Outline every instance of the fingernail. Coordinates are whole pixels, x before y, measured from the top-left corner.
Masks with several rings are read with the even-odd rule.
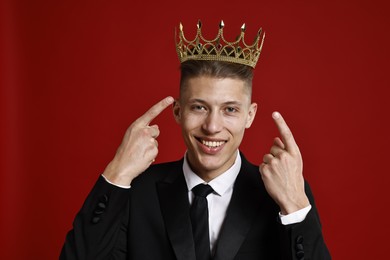
[[[273,111],[272,116],[274,119],[279,119],[280,117],[280,113],[278,112],[274,112]]]
[[[174,101],[173,97],[170,96],[166,98],[166,101],[169,103],[173,103]]]

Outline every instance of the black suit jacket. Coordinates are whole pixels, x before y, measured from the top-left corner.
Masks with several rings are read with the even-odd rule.
[[[60,259],[103,259],[168,260],[172,259],[185,260],[195,260],[195,252],[189,215],[188,193],[182,169],[183,160],[175,162],[153,165],[144,173],[134,180],[130,191],[108,184],[101,176],[74,220],[73,229],[67,235],[61,254]],[[308,184],[305,190],[313,207],[302,223],[284,226],[280,224],[278,216],[279,208],[266,191],[257,167],[249,163],[242,154],[242,167],[234,185],[233,193],[216,247],[214,260],[255,260],[331,259],[323,239],[319,217]]]

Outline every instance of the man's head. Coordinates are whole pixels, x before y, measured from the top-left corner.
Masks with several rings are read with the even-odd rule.
[[[180,89],[180,98],[174,103],[174,113],[176,121],[180,124],[184,140],[187,147],[187,158],[192,169],[202,178],[206,180],[213,179],[230,168],[234,162],[246,128],[250,127],[256,114],[257,104],[251,102],[252,70],[249,66],[226,62],[214,61],[187,61],[182,63]]]

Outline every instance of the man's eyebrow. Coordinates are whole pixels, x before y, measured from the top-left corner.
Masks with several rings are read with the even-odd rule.
[[[229,101],[222,103],[225,105],[233,105],[240,106],[243,104],[241,102],[237,101]]]
[[[194,103],[208,104],[208,102],[202,99],[195,98],[191,99],[187,102],[191,104]],[[223,102],[222,105],[229,105],[242,106],[242,103],[238,101],[225,101],[227,102]]]
[[[192,102],[206,102],[202,99],[197,98],[193,98],[188,101]]]
[[[193,98],[195,99],[191,99],[187,102],[190,103],[205,103],[203,104],[207,103],[205,100],[201,99]]]

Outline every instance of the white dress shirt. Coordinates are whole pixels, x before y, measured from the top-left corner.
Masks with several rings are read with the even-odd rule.
[[[225,172],[209,182],[208,184],[213,188],[214,192],[207,196],[209,215],[209,224],[210,246],[212,254],[220,232],[233,191],[233,186],[241,168],[241,157],[239,152],[237,150],[237,156],[233,165]],[[206,184],[206,182],[193,172],[189,165],[185,154],[184,158],[183,169],[184,176],[187,184],[190,205],[192,203],[194,196],[192,189],[199,184],[203,183]],[[287,225],[302,222],[305,218],[311,208],[311,204],[307,207],[288,215],[283,215],[279,212],[279,216],[282,224]]]
[[[236,158],[235,163],[225,172],[214,179],[207,183],[209,185],[213,188],[214,192],[207,196],[208,205],[209,213],[209,224],[210,246],[212,254],[219,235],[226,213],[232,195],[233,189],[233,185],[240,170],[241,164],[241,158],[238,152],[238,156]],[[192,189],[199,184],[206,182],[193,172],[190,167],[185,156],[184,158],[183,169],[185,179],[187,184],[189,200],[191,205],[194,198],[194,193],[193,195]]]

